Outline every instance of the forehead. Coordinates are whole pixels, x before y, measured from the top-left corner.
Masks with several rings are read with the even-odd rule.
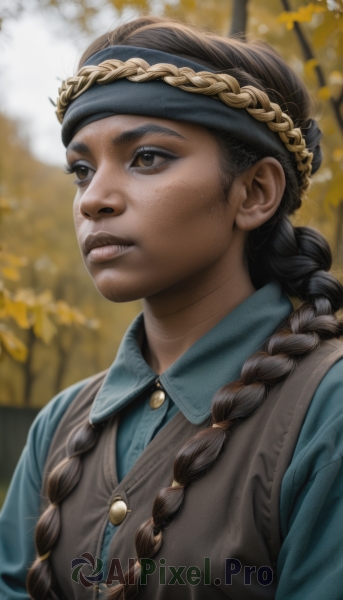
[[[172,138],[187,142],[195,142],[199,143],[202,138],[207,143],[210,138],[215,139],[206,128],[200,126],[173,120],[132,115],[114,115],[90,123],[81,128],[74,136],[67,148],[67,154],[73,151],[83,151],[85,145],[102,144],[107,142],[112,144],[121,144],[135,141],[149,135],[160,136],[166,138]]]

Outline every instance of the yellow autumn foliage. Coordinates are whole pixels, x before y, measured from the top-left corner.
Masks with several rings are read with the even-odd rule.
[[[48,344],[57,333],[58,324],[71,325],[75,323],[87,326],[88,322],[86,318],[79,310],[71,308],[65,301],[54,301],[50,289],[38,295],[31,289],[17,289],[13,294],[6,288],[4,283],[5,279],[15,282],[20,280],[20,267],[28,266],[28,258],[23,256],[17,256],[8,252],[0,251],[0,319],[3,323],[3,332],[0,338],[0,352],[6,351],[15,360],[24,361],[27,355],[27,349],[24,343],[20,341],[11,329],[8,321],[13,319],[20,328],[25,329],[32,327],[34,334]]]
[[[319,88],[317,94],[318,98],[322,100],[329,100],[331,96],[331,94],[330,90],[328,86],[323,86]]]
[[[278,18],[278,23],[284,23],[288,30],[292,30],[295,22],[302,23],[306,23],[311,22],[314,14],[317,13],[321,13],[325,12],[325,7],[311,3],[301,7],[296,11],[283,11]]]
[[[120,340],[129,322],[137,312],[139,305],[129,305],[119,312],[113,311],[112,306],[100,297],[85,272],[74,233],[71,210],[74,188],[61,169],[44,165],[32,157],[29,149],[18,134],[18,125],[0,114],[0,133],[2,141],[0,148],[0,165],[2,200],[0,207],[0,228],[1,239],[0,260],[0,404],[41,406],[62,387],[104,368],[113,360]]]
[[[16,360],[20,362],[24,362],[27,358],[27,348],[23,342],[20,341],[18,337],[14,335],[12,331],[6,329],[1,326],[0,329],[0,340],[1,344],[0,348],[0,352],[7,351],[10,356]]]
[[[339,148],[335,148],[332,154],[332,156],[333,160],[339,162],[343,161],[343,147],[337,147]]]

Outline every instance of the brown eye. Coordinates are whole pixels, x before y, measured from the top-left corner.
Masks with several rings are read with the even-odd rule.
[[[148,152],[144,152],[137,157],[136,162],[137,166],[140,167],[149,167],[153,166],[156,155],[153,153]]]
[[[75,172],[79,180],[83,180],[87,178],[89,175],[89,168],[85,166],[79,165],[75,170]]]
[[[136,154],[131,164],[131,167],[142,169],[142,172],[146,171],[148,173],[150,168],[152,173],[153,171],[176,159],[177,157],[171,153],[160,150],[156,150],[148,148],[144,149],[142,147]]]

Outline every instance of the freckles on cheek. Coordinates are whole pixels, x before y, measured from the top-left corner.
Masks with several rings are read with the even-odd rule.
[[[212,180],[209,182],[208,178],[201,181],[191,181],[184,179],[179,179],[157,191],[156,196],[160,199],[156,206],[156,210],[155,214],[160,226],[168,233],[168,231],[188,227],[195,229],[197,225],[204,225],[207,219],[215,214],[219,210],[220,194],[216,181]]]

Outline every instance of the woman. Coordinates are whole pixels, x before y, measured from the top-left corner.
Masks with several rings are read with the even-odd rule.
[[[265,45],[221,38],[157,18],[139,18],[98,39],[84,54],[78,74],[62,84],[57,109],[70,172],[76,175],[74,218],[83,260],[100,293],[115,303],[143,298],[144,311],[129,328],[111,369],[63,391],[38,416],[13,480],[1,518],[1,597],[38,599],[95,597],[167,599],[171,598],[296,599],[341,599],[342,553],[342,345],[337,340],[343,329],[335,314],[343,304],[342,285],[330,274],[331,252],[322,235],[308,228],[293,228],[288,217],[296,211],[321,160],[320,131],[310,115],[310,99],[301,81],[276,53]],[[288,295],[303,301],[294,312]],[[33,529],[35,524],[36,556],[34,560]]]

